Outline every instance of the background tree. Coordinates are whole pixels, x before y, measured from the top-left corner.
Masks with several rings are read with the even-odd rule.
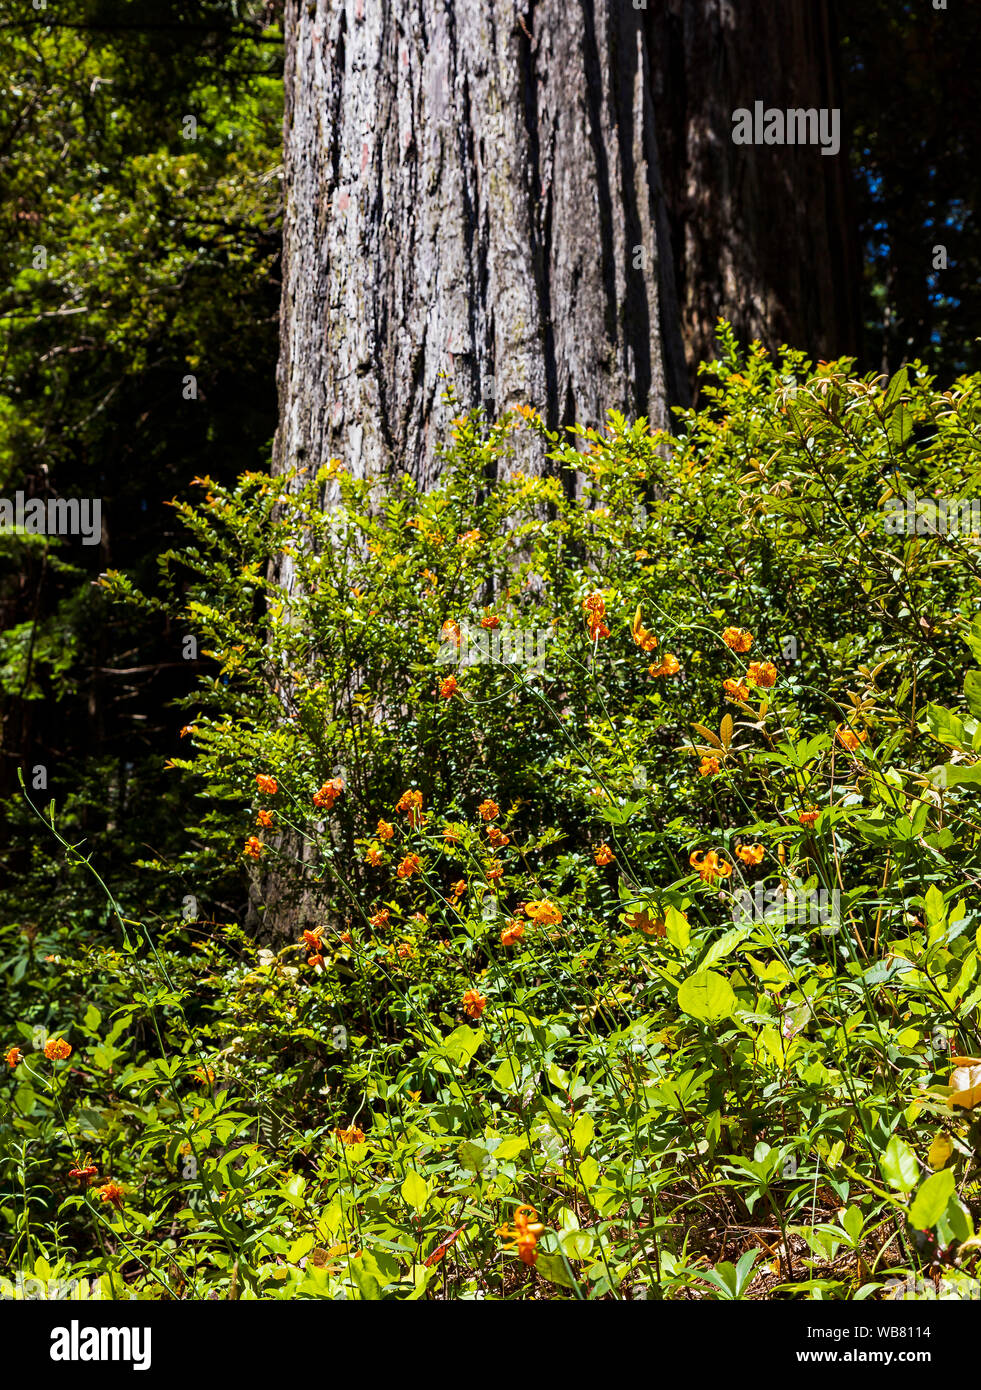
[[[865,365],[874,370],[891,370],[916,357],[949,377],[981,365],[981,230],[977,214],[981,198],[981,108],[977,56],[981,48],[981,9],[976,5],[949,5],[945,10],[904,0],[875,0],[859,6],[840,0],[845,115],[854,133],[851,156],[857,227],[863,250],[864,276],[862,295]]]
[[[698,364],[714,357],[716,321],[724,316],[744,341],[758,338],[773,351],[782,343],[805,346],[819,357],[859,352],[860,265],[849,164],[848,116],[846,112],[840,154],[823,156],[814,146],[735,146],[732,141],[732,112],[761,100],[766,108],[801,109],[841,108],[839,22],[826,0],[796,0],[793,4],[742,3],[737,6],[710,0],[650,0],[645,35],[649,51],[659,148],[670,218],[671,241],[688,367],[693,386]]]

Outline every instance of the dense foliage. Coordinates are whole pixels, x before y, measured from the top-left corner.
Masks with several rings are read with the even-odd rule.
[[[337,459],[316,473],[272,479],[265,470],[276,416],[282,45],[277,0],[26,0],[0,18],[0,494],[103,499],[99,545],[0,531],[0,1298],[32,1276],[99,1296],[169,1298],[875,1298],[978,1290],[979,860],[981,629],[978,618],[979,379],[978,368],[978,133],[972,62],[979,16],[887,2],[838,6],[857,225],[865,249],[864,354],[858,365],[740,353],[724,329],[699,400],[670,439],[614,416],[605,430],[551,436],[531,406],[501,421],[460,418],[435,492],[355,481]],[[919,357],[889,381],[858,375]]]
[[[175,610],[147,614],[108,606],[93,581],[111,565],[149,586],[159,554],[182,541],[170,498],[187,498],[192,477],[206,473],[225,483],[266,463],[275,423],[282,91],[279,0],[64,0],[37,7],[23,0],[0,18],[0,494],[22,489],[44,498],[101,497],[104,532],[98,547],[0,532],[0,837],[6,874],[0,884],[0,913],[31,923],[61,909],[99,918],[98,898],[60,873],[16,796],[18,771],[42,764],[72,835],[85,838],[126,903],[147,891],[131,865],[151,853],[170,858],[181,852],[183,815],[175,780],[159,778],[160,760],[178,752],[169,711],[197,664],[186,656]],[[866,254],[864,369],[919,356],[946,381],[978,363],[977,244],[977,116],[972,91],[976,14],[878,2],[838,7],[845,128],[851,131],[856,217]],[[950,269],[933,270],[933,246],[946,244]],[[230,906],[243,901],[226,882]]]
[[[171,735],[167,703],[187,688],[188,666],[169,614],[147,624],[137,613],[109,610],[94,581],[111,564],[151,583],[160,551],[178,542],[179,527],[168,502],[205,468],[228,480],[266,461],[275,424],[282,90],[281,41],[269,6],[216,0],[61,0],[41,14],[28,3],[0,17],[0,448],[0,496],[101,499],[100,544],[0,530],[0,798],[17,791],[17,769],[42,765],[76,832],[96,841],[118,875],[151,844],[161,853],[179,841],[179,803],[160,788],[159,766]],[[5,806],[0,838],[8,877],[0,888],[29,920],[50,910],[56,888],[48,854],[14,800]]]
[[[203,501],[178,507],[189,541],[163,559],[163,585],[146,594],[119,572],[104,580],[108,596],[127,609],[183,604],[183,625],[215,665],[181,715],[186,836],[181,862],[146,861],[163,913],[123,908],[106,886],[110,925],[58,917],[1,932],[8,980],[3,1142],[14,1181],[0,1211],[7,1266],[153,1298],[863,1298],[889,1296],[930,1276],[974,1288],[981,1206],[976,1156],[981,1097],[977,786],[981,780],[981,623],[977,618],[980,379],[966,376],[942,393],[919,366],[886,380],[855,377],[851,365],[739,352],[723,328],[719,362],[704,372],[704,405],[670,439],[612,415],[605,430],[551,435],[531,407],[497,422],[460,417],[435,491],[359,483],[335,459],[315,474],[202,481]],[[251,877],[257,929],[230,920],[213,888],[235,864]],[[99,871],[46,806],[52,852],[75,880]]]

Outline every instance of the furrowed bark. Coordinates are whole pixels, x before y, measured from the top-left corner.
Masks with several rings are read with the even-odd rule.
[[[518,4],[513,0],[292,0],[287,9],[286,194],[279,433],[275,458],[277,471],[338,456],[359,477],[405,468],[425,487],[438,476],[436,445],[459,409],[479,404],[497,412],[527,401],[552,425],[601,422],[611,407],[667,425],[667,404],[685,398],[686,379],[660,175],[645,15],[628,4],[557,0]],[[457,401],[442,399],[452,385]]]

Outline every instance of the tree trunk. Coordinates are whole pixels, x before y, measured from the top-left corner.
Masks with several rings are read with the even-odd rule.
[[[289,0],[286,19],[286,192],[278,469],[342,455],[348,470],[365,477],[404,467],[425,487],[437,475],[436,444],[459,409],[481,404],[496,412],[527,401],[551,424],[600,423],[611,406],[666,426],[668,403],[686,397],[686,374],[659,171],[645,15],[621,0],[598,4],[544,0]],[[441,399],[451,385],[458,402]]]
[[[284,267],[276,470],[338,456],[361,477],[405,468],[425,487],[437,476],[436,444],[459,409],[480,404],[495,412],[528,401],[551,425],[600,423],[610,407],[666,425],[670,405],[686,401],[697,362],[710,355],[718,316],[775,349],[783,340],[823,355],[857,350],[858,261],[849,221],[846,145],[832,158],[813,146],[737,146],[732,141],[732,111],[739,106],[826,107],[836,105],[837,52],[825,1],[734,3],[729,0],[428,0],[287,0]]]
[[[765,108],[818,110],[840,107],[838,41],[828,0],[651,0],[647,45],[661,60],[651,64],[659,141],[685,347],[690,371],[713,354],[713,335],[719,316],[731,321],[740,340],[760,339],[772,352],[784,342],[822,358],[859,352],[861,260],[850,187],[847,131],[842,129],[839,153],[824,155],[815,145],[734,145],[732,113],[762,100]]]

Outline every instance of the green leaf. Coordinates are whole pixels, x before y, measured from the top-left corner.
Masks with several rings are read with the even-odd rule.
[[[856,1245],[864,1228],[864,1219],[860,1209],[853,1205],[847,1208],[844,1213],[840,1213],[839,1217],[842,1227]]]
[[[455,1060],[463,1067],[467,1066],[483,1042],[485,1036],[482,1029],[474,1029],[466,1025],[461,1025],[445,1038],[441,1045],[440,1050]]]
[[[595,1158],[589,1157],[583,1159],[579,1167],[580,1176],[588,1194],[594,1186],[599,1176],[599,1165]]]
[[[955,1177],[952,1170],[945,1169],[931,1175],[921,1185],[909,1211],[909,1220],[912,1227],[917,1230],[928,1230],[933,1228],[942,1216],[955,1189]]]
[[[437,1266],[426,1267],[422,1264],[416,1264],[413,1270],[414,1291],[407,1296],[407,1301],[416,1301],[421,1299],[425,1293],[427,1287],[431,1280],[440,1276]]]
[[[522,1136],[507,1136],[500,1141],[493,1150],[493,1156],[496,1162],[507,1161],[518,1156],[528,1148],[528,1140]]]
[[[382,1287],[375,1272],[378,1268],[376,1263],[365,1253],[350,1260],[348,1267],[349,1271],[359,1290],[363,1299],[367,1301],[382,1301]]]
[[[714,1270],[705,1271],[702,1276],[720,1291],[725,1299],[730,1301],[735,1299],[738,1285],[738,1273],[736,1268],[731,1262],[725,1261],[717,1265]]]
[[[312,1233],[308,1232],[295,1239],[286,1256],[288,1264],[295,1264],[312,1249],[315,1243],[315,1238]]]
[[[902,365],[892,377],[882,399],[882,410],[884,415],[888,414],[899,401],[901,397],[908,389],[908,368]]]
[[[969,647],[975,659],[981,662],[981,615],[974,618],[970,627],[966,632],[962,632],[962,636]]]
[[[76,1113],[77,1122],[80,1130],[90,1133],[95,1133],[108,1127],[109,1122],[102,1112],[89,1107],[81,1106]]]
[[[726,931],[709,949],[699,963],[699,970],[706,970],[719,961],[732,953],[754,931],[754,924],[734,927]]]
[[[975,716],[981,717],[981,671],[967,671],[964,682],[964,693],[969,708]]]
[[[924,904],[926,912],[928,926],[933,926],[945,921],[945,908],[943,895],[935,884],[931,884],[924,896]]]
[[[948,763],[942,765],[940,785],[951,787],[964,784],[981,784],[981,763],[970,765],[957,765]]]
[[[570,1277],[560,1256],[540,1253],[534,1266],[537,1273],[551,1283],[568,1288],[575,1288],[574,1282]]]
[[[919,1168],[912,1148],[897,1136],[893,1135],[879,1161],[880,1172],[892,1188],[909,1193],[915,1189],[919,1178]]]
[[[582,1260],[587,1259],[592,1251],[595,1241],[595,1237],[592,1231],[571,1229],[561,1233],[560,1240],[562,1247],[568,1258]]]
[[[18,1087],[14,1094],[13,1105],[15,1110],[24,1116],[30,1116],[33,1112],[36,1102],[36,1096],[32,1087],[28,1084]]]
[[[409,1170],[400,1188],[403,1197],[409,1205],[419,1212],[423,1211],[428,1203],[430,1193],[430,1189],[426,1179],[413,1170]]]
[[[462,1166],[476,1174],[487,1164],[490,1158],[490,1153],[486,1148],[472,1141],[466,1141],[458,1148],[457,1155]]]
[[[683,982],[678,993],[678,1005],[686,1014],[706,1022],[717,1022],[732,1015],[737,1003],[736,997],[728,981],[721,975],[711,971],[700,971]]]
[[[520,1086],[521,1070],[511,1058],[506,1058],[493,1074],[493,1082],[500,1090],[508,1092],[516,1090]]]
[[[962,1243],[974,1237],[974,1228],[971,1213],[955,1195],[950,1198],[945,1213],[945,1219],[953,1236],[958,1242]]]
[[[304,1207],[303,1195],[306,1185],[306,1179],[301,1175],[293,1175],[279,1190],[280,1195],[296,1209],[302,1211]],[[196,1137],[199,1144],[204,1144],[204,1131],[200,1131]]]
[[[667,940],[681,952],[687,952],[690,940],[690,925],[685,915],[671,904],[665,908],[665,929]]]
[[[803,416],[799,410],[795,405],[788,401],[785,407],[787,417],[797,434],[803,439],[809,438],[809,432]]]
[[[963,723],[955,714],[943,707],[928,703],[925,708],[925,724],[919,726],[922,731],[928,731],[941,743],[958,748],[963,751],[971,751],[971,735]]]
[[[581,1112],[572,1129],[572,1141],[578,1152],[582,1153],[594,1137],[595,1127],[593,1117],[587,1111]]]
[[[913,418],[911,410],[904,402],[900,402],[890,416],[887,422],[887,433],[890,443],[898,447],[903,447],[911,436],[913,428]]]

